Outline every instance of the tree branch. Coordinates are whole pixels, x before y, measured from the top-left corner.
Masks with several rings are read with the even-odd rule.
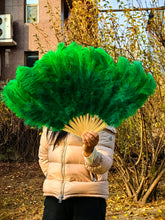
[[[143,206],[146,202],[149,196],[153,190],[155,186],[156,186],[160,179],[163,175],[165,172],[165,167],[159,174],[157,177],[151,185],[143,197],[141,201],[141,203]]]

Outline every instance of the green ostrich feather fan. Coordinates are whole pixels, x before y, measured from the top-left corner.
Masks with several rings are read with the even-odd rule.
[[[119,57],[117,64],[113,60],[102,48],[84,47],[73,42],[69,46],[65,46],[63,43],[59,43],[56,51],[50,51],[43,56],[40,60],[36,61],[33,67],[18,66],[16,73],[16,78],[10,81],[4,89],[2,93],[2,98],[8,107],[19,117],[23,119],[28,125],[40,128],[44,126],[51,128],[53,131],[64,130],[80,136],[84,130],[92,130],[97,132],[109,125],[116,127],[119,126],[122,120],[134,115],[138,108],[142,106],[150,95],[153,94],[156,87],[155,81],[150,73],[146,74],[142,66],[141,62],[135,62],[130,63],[129,60],[123,57]]]

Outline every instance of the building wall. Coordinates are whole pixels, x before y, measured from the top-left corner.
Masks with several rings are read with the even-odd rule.
[[[0,0],[2,2],[0,5],[0,14],[11,14],[13,19],[13,38],[17,45],[15,46],[0,46],[0,80],[12,79],[15,78],[16,68],[20,65],[25,65],[25,60],[24,55],[25,51],[39,51],[37,43],[36,45],[34,34],[38,33],[36,29],[32,24],[28,23],[24,23],[25,15],[25,0]],[[45,14],[47,9],[45,7],[47,0],[39,0],[39,21],[38,26],[44,30],[49,36],[49,49],[55,49],[57,44],[56,38],[50,32],[50,26],[48,23],[49,18],[49,14]],[[61,11],[61,0],[50,0],[52,7],[58,7]],[[40,42],[43,46],[47,47],[45,42],[40,35]],[[42,54],[39,52],[39,56],[41,59]]]
[[[2,14],[4,12],[5,0],[1,0],[0,3],[0,14]]]

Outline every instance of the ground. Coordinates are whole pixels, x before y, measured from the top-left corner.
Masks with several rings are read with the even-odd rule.
[[[4,163],[0,162],[0,220],[42,220],[43,206],[44,198],[42,194],[42,186],[44,177],[37,162],[25,163],[11,162],[13,163]],[[106,220],[120,219],[127,220],[142,220],[146,219],[148,220],[155,219],[160,220],[165,219],[165,183],[164,181],[159,184],[159,192],[157,201],[146,205],[142,207],[128,199],[121,188],[121,185],[117,184],[113,177],[118,178],[116,174],[110,174],[109,182],[110,186],[110,196],[107,202],[107,215]]]

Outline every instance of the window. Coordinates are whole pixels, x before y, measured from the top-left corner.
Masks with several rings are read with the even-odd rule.
[[[33,67],[34,64],[37,59],[38,61],[39,55],[38,51],[28,51],[26,52],[25,53],[25,66],[32,67]]]
[[[37,23],[39,19],[38,18],[38,13],[39,15],[38,10],[38,0],[26,0],[26,8],[25,12],[26,16],[25,21],[27,23],[35,23],[33,22]]]
[[[64,20],[68,18],[70,13],[69,9],[72,8],[72,0],[61,0],[61,19],[64,23]]]

